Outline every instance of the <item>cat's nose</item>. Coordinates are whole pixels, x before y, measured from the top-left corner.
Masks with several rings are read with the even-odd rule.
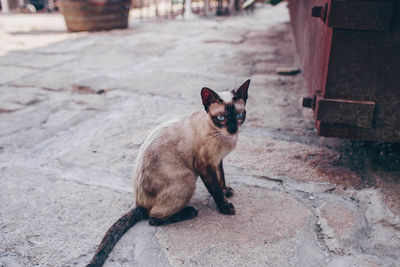
[[[236,125],[230,125],[227,127],[227,131],[231,134],[233,134],[237,132],[238,128]]]

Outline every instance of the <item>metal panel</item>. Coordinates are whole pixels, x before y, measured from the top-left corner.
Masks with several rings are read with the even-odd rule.
[[[312,8],[316,6],[326,6],[329,1],[323,0],[295,0],[289,1],[289,9],[291,17],[291,23],[296,42],[296,46],[300,59],[301,66],[307,83],[307,88],[310,96],[312,96],[319,92],[323,93],[325,86],[327,77],[329,58],[333,29],[325,25],[323,21],[312,17]]]
[[[338,123],[346,124],[364,128],[371,128],[374,115],[375,106],[375,102],[365,101],[357,101],[334,99],[323,99],[317,98],[316,111],[316,120],[323,122]]]
[[[327,25],[330,27],[347,29],[368,30],[384,31],[389,29],[391,21],[393,9],[393,4],[389,2],[354,1],[332,0],[327,17]]]

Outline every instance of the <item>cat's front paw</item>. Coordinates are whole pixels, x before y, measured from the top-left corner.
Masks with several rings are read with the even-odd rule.
[[[232,203],[225,203],[219,206],[218,207],[218,208],[220,212],[221,213],[227,215],[234,215],[235,213],[235,209]]]
[[[225,196],[228,198],[232,197],[234,195],[234,191],[231,187],[227,186],[223,191]]]

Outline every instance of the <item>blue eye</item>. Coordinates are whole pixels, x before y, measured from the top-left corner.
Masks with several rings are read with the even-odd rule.
[[[236,115],[237,119],[242,119],[243,117],[243,113],[238,114]]]
[[[220,121],[224,121],[225,119],[225,117],[223,116],[217,116],[217,119]]]

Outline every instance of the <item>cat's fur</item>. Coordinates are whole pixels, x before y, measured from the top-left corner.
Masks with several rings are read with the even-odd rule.
[[[136,200],[136,207],[125,214],[108,230],[94,256],[88,266],[101,266],[120,237],[139,220],[149,218],[150,225],[162,225],[194,218],[197,214],[197,210],[190,206],[186,206],[194,193],[198,176],[202,179],[206,187],[214,199],[220,212],[229,215],[235,214],[235,207],[227,201],[227,197],[233,196],[233,190],[226,186],[222,162],[223,158],[235,147],[238,137],[238,129],[244,121],[246,113],[245,107],[250,80],[248,80],[236,90],[222,92],[218,94],[207,88],[203,88],[201,93],[204,109],[189,116],[173,120],[162,124],[152,131],[143,144],[139,152],[136,171],[133,184]]]

